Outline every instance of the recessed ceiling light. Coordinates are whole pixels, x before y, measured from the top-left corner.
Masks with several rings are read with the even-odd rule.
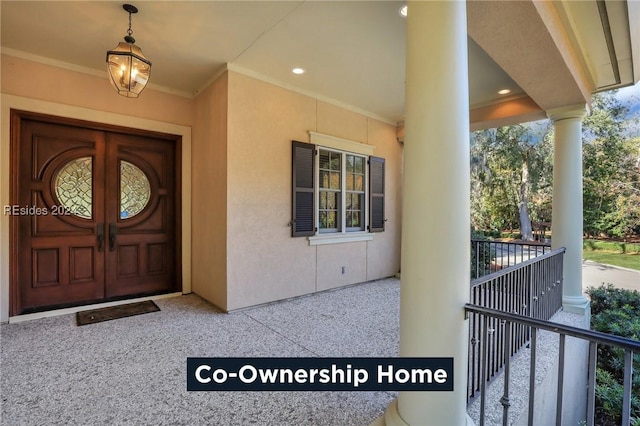
[[[408,7],[407,5],[403,5],[399,10],[398,12],[401,17],[407,17]]]
[[[306,71],[302,68],[296,67],[298,68],[293,68],[292,71],[294,74],[302,74]]]
[[[505,95],[510,93],[512,91],[508,89],[503,89],[498,92],[501,95]]]

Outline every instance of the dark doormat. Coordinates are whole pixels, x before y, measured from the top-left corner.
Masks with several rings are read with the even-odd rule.
[[[152,301],[144,301],[140,302],[127,304],[78,312],[76,314],[76,321],[78,326],[90,324],[121,318],[148,313],[153,312],[160,311],[159,307]]]

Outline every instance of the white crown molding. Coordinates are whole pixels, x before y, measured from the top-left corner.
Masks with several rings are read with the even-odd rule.
[[[194,97],[198,95],[204,91],[211,85],[220,78],[223,74],[229,70],[228,65],[229,64],[225,64],[219,68],[200,88],[196,89],[193,93]]]
[[[339,101],[329,97],[291,85],[238,65],[233,63],[228,63],[226,69],[276,86],[307,96],[362,115],[385,123],[395,127],[397,123],[396,121],[391,119],[356,107]]]
[[[18,58],[59,68],[94,76],[108,80],[106,68],[102,71],[95,69],[49,58],[10,48],[2,47],[0,50],[1,54]],[[195,96],[191,93],[182,91],[151,83],[149,83],[147,87],[154,90],[191,99]]]

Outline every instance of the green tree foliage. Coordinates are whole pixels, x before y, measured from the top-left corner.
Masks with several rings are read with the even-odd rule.
[[[552,165],[550,134],[548,126],[538,126],[526,125],[516,125],[474,132],[471,137],[472,223],[474,228],[484,230],[520,229],[523,239],[532,239],[531,220],[541,220],[550,221],[551,164]]]
[[[585,233],[594,236],[624,237],[640,233],[640,137],[629,138],[625,130],[633,124],[627,118],[628,106],[622,105],[613,92],[594,95],[591,106],[591,112],[583,121],[583,188],[584,222]]]
[[[471,136],[471,220],[473,228],[485,231],[520,229],[524,240],[531,237],[530,221],[551,222],[553,149],[553,127],[549,121],[511,126],[474,132]],[[590,114],[583,121],[583,201],[585,234],[592,236],[624,237],[640,234],[640,138],[638,134],[638,119],[629,119],[629,104],[623,105],[613,92],[593,95]],[[632,98],[631,103],[640,101]]]

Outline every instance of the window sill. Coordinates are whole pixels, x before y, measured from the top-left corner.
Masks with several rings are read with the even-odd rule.
[[[311,246],[331,244],[348,243],[352,242],[371,241],[374,239],[374,235],[371,233],[365,232],[363,233],[342,233],[319,235],[308,237],[309,245]]]

